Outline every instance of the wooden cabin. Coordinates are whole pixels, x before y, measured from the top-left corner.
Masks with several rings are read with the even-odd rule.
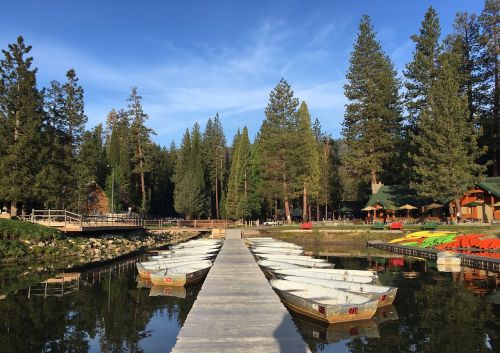
[[[500,177],[488,177],[483,181],[476,184],[475,187],[465,193],[460,200],[461,218],[465,220],[481,222],[487,222],[500,221],[500,206],[497,205],[500,203]]]
[[[107,196],[104,191],[97,183],[93,182],[88,185],[86,200],[82,206],[81,212],[84,214],[93,215],[104,215],[110,213],[110,202]]]

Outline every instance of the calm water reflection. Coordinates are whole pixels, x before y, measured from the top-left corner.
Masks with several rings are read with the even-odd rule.
[[[46,290],[42,284],[20,289],[0,301],[0,352],[169,352],[175,344],[177,335],[198,293],[200,286],[177,290],[153,286],[147,281],[137,281],[133,259],[100,270],[82,273],[79,281],[65,282],[64,289],[60,283],[51,284]],[[326,326],[300,318],[294,318],[297,326],[313,352],[448,352],[452,353],[487,352],[500,352],[500,294],[498,274],[463,268],[457,273],[442,273],[430,262],[417,259],[377,256],[358,257],[328,257],[329,261],[334,262],[337,268],[376,269],[383,284],[400,288],[394,305],[380,310],[374,319],[352,324]]]
[[[82,273],[79,283],[75,281],[65,283],[64,288],[61,283],[51,283],[46,290],[45,285],[36,285],[9,294],[4,300],[0,300],[0,352],[169,352],[175,344],[177,335],[199,291],[200,286],[172,293],[161,288],[155,288],[154,296],[149,296],[150,290],[148,284],[136,282],[136,273],[133,259],[102,270]]]
[[[398,294],[394,303],[394,309],[397,314],[397,319],[389,319],[377,322],[376,330],[364,323],[337,330],[330,328],[333,332],[337,331],[337,335],[324,336],[319,329],[312,335],[310,327],[305,329],[303,323],[295,319],[298,327],[313,352],[448,352],[452,353],[487,352],[500,352],[500,280],[498,274],[475,269],[461,268],[459,272],[439,272],[434,263],[413,258],[381,257],[328,257],[329,261],[335,263],[337,268],[364,269],[373,269],[378,271],[381,284],[399,287]]]

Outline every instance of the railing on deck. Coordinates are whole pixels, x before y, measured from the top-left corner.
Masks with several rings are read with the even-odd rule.
[[[169,219],[146,219],[142,221],[144,226],[151,229],[162,229],[172,227],[204,228],[222,228],[226,229],[235,227],[235,222],[231,220],[203,220],[197,219],[191,220]]]
[[[124,214],[100,215],[82,215],[65,210],[50,210],[35,210],[29,215],[19,216],[24,221],[42,224],[51,227],[62,228],[67,229],[73,227],[78,227],[82,229],[85,227],[146,227],[150,229],[163,229],[171,227],[200,228],[234,228],[237,224],[231,220],[202,220],[196,219],[192,220],[170,219],[145,219]]]
[[[45,225],[51,227],[56,227],[67,228],[72,226],[76,226],[81,228],[86,227],[110,227],[143,226],[143,222],[141,218],[124,215],[82,215],[65,210],[32,210],[32,214],[28,215],[20,216],[21,220]]]

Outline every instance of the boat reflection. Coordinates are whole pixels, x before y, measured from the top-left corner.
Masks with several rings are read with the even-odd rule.
[[[169,286],[153,285],[150,289],[149,296],[160,296],[175,297],[183,299],[188,298],[194,296],[198,293],[201,288],[201,284],[192,286],[185,287],[173,286]]]
[[[149,278],[145,278],[138,275],[136,278],[137,285],[137,289],[149,289],[153,287],[154,286],[150,279]]]
[[[393,305],[389,305],[378,309],[372,319],[334,324],[329,325],[322,322],[310,319],[310,318],[292,313],[293,319],[296,325],[303,337],[310,338],[317,342],[329,344],[339,342],[344,340],[363,337],[370,338],[380,338],[378,326],[386,321],[399,320],[395,307]]]

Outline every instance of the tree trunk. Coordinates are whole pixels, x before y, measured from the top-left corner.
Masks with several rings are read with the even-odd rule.
[[[308,220],[307,203],[307,185],[308,184],[304,183],[303,188],[303,211],[302,218],[303,222],[306,222]]]
[[[277,198],[274,199],[275,203],[275,208],[274,206],[275,211],[274,220],[278,220],[278,203]]]
[[[327,220],[328,220],[328,205],[329,204],[325,203],[325,215],[324,219]]]
[[[456,213],[457,223],[458,223],[461,217],[461,210],[460,201],[459,199],[455,199],[454,201],[456,209]]]
[[[15,201],[11,201],[10,211],[11,215],[11,217],[17,216],[17,202]]]
[[[371,182],[372,184],[376,184],[377,182],[377,177],[376,172],[373,168],[371,171]]]
[[[319,203],[317,203],[316,208],[316,220],[319,221],[320,221],[320,208]]]
[[[492,163],[493,161],[492,172],[493,176],[498,176],[500,167],[498,141],[497,142],[500,132],[500,123],[498,115],[499,114],[498,103],[500,93],[499,70],[499,65],[498,56],[500,52],[498,41],[495,39],[495,73],[494,104],[493,115],[492,138]]]
[[[292,223],[291,218],[289,206],[289,203],[288,196],[285,196],[284,198],[284,202],[285,212],[286,220],[287,224],[291,224]]]
[[[215,188],[215,194],[216,212],[216,219],[220,219],[219,208],[218,188],[218,182],[217,169],[216,171]]]

